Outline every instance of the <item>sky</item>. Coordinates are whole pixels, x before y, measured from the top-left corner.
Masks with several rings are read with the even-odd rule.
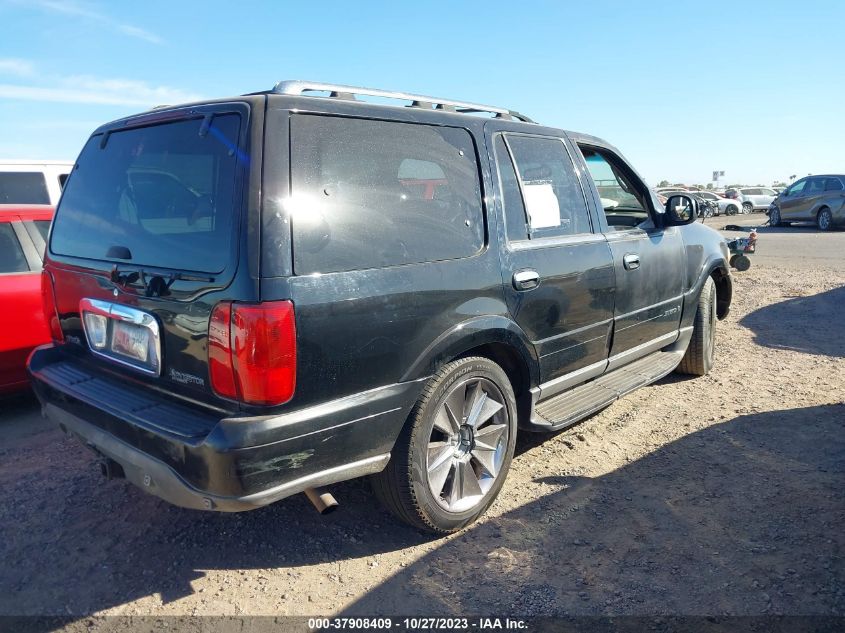
[[[652,186],[665,179],[673,183],[706,184],[715,170],[726,171],[720,184],[767,184],[810,173],[845,172],[845,2],[812,0],[801,2],[617,2],[613,1],[503,2],[368,2],[196,1],[0,0],[0,159],[74,160],[89,134],[101,123],[156,106],[270,89],[280,79],[303,79],[390,89],[513,108],[546,125],[595,134],[615,144]]]

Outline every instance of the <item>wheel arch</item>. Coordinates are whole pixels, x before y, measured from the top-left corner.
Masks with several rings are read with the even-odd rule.
[[[732,300],[732,279],[727,269],[717,265],[710,269],[709,276],[714,280],[717,297],[717,318],[722,321],[729,313]]]
[[[695,317],[699,297],[708,278],[712,278],[716,287],[717,307],[717,318],[721,320],[728,315],[732,299],[732,279],[729,271],[728,262],[722,258],[713,256],[701,268],[695,282],[685,295],[684,300],[684,310],[681,323],[681,327],[691,326]]]
[[[436,373],[439,368],[451,361],[472,356],[485,357],[499,365],[509,378],[516,398],[519,419],[527,419],[531,411],[531,388],[539,383],[539,360],[535,349],[519,326],[508,318],[500,316],[484,316],[473,318],[455,325],[430,344],[401,380],[412,380]]]

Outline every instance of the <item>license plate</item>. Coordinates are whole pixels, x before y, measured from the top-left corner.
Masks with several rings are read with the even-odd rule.
[[[113,330],[111,344],[111,350],[113,352],[144,363],[148,361],[150,330],[144,327],[120,321],[115,321],[113,325]]]

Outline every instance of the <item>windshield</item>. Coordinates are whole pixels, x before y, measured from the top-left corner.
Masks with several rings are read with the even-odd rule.
[[[51,251],[57,254],[167,268],[214,273],[221,272],[230,260],[235,211],[234,200],[237,163],[240,153],[236,151],[241,117],[236,114],[215,115],[209,127],[202,119],[185,120],[113,132],[105,139],[100,134],[89,139],[66,186],[56,217],[51,242]]]

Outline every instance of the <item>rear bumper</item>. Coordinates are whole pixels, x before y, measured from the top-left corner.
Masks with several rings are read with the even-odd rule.
[[[196,410],[114,376],[81,358],[75,358],[50,345],[37,349],[30,358],[29,369],[33,386],[46,416],[101,455],[120,464],[127,479],[144,490],[178,506],[203,510],[240,511],[260,507],[312,487],[325,485],[377,472],[387,464],[392,446],[421,388],[420,381],[397,384],[279,415],[255,417],[216,417],[205,410]]]

